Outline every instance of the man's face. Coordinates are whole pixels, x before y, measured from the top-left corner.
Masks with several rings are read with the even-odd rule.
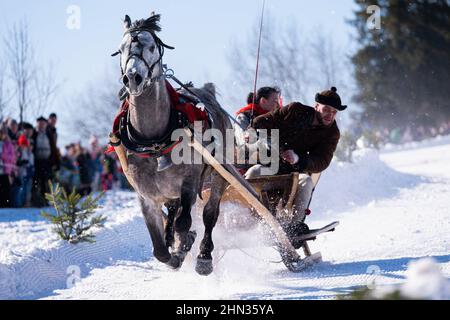
[[[74,147],[75,146],[71,146],[67,149],[67,153],[69,157],[73,157],[75,155],[75,151],[76,151]]]
[[[57,119],[56,117],[49,117],[48,122],[49,125],[53,127],[57,126],[56,125]]]
[[[16,122],[12,122],[14,123],[11,123],[10,128],[13,133],[16,133],[18,130],[18,124]]]
[[[279,106],[279,94],[275,92],[273,92],[267,99],[263,97],[260,99],[260,103],[259,103],[262,108],[268,111],[272,111],[273,110]]]
[[[41,120],[37,122],[37,130],[41,132],[42,132],[43,130],[44,132],[47,127],[47,122],[42,120]]]
[[[319,104],[316,104],[315,109],[318,113],[318,114],[324,125],[328,126],[332,124],[335,120],[338,110],[330,106],[321,104],[317,103]]]
[[[25,136],[26,134],[27,138],[31,138],[33,134],[33,128],[28,128],[24,130],[25,132]]]

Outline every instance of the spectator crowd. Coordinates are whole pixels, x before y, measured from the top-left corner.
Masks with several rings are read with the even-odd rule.
[[[83,196],[93,192],[121,188],[128,188],[126,180],[121,173],[120,163],[115,154],[105,154],[106,146],[100,146],[97,138],[93,135],[88,142],[88,147],[83,147],[81,142],[68,144],[61,153],[57,146],[58,136],[56,125],[58,116],[52,112],[47,119],[42,116],[36,119],[35,126],[26,122],[19,123],[10,117],[1,122],[0,127],[0,207],[41,207],[47,205],[45,193],[49,192],[48,180],[54,183],[59,183],[69,192],[74,189]]]
[[[450,121],[444,121],[438,126],[432,126],[426,127],[422,125],[416,126],[408,125],[404,127],[398,127],[393,129],[389,129],[385,128],[381,130],[376,130],[375,133],[377,137],[381,144],[385,144],[389,143],[394,144],[402,144],[416,141],[420,141],[431,138],[439,136],[443,136],[450,135]]]
[[[42,116],[36,119],[35,126],[27,122],[19,123],[10,117],[0,122],[0,207],[40,207],[48,205],[44,195],[49,191],[48,181],[59,184],[68,192],[74,190],[83,195],[98,191],[123,188],[130,188],[122,172],[116,153],[106,154],[107,146],[101,146],[97,137],[93,136],[88,140],[88,147],[83,147],[81,142],[73,143],[65,146],[62,153],[57,146],[58,136],[56,127],[57,115],[52,112],[47,119]],[[450,122],[444,122],[437,128],[426,128],[422,126],[399,128],[391,130],[385,129],[371,130],[371,139],[379,146],[389,143],[397,144],[415,141],[419,141],[439,135],[450,135]],[[361,127],[354,126],[352,136],[360,137],[365,135]]]

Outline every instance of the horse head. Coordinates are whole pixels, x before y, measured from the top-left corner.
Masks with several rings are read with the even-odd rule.
[[[174,48],[163,43],[156,33],[162,30],[159,24],[160,18],[160,14],[152,14],[149,18],[136,21],[132,23],[130,17],[126,15],[124,21],[124,27],[125,31],[119,49],[113,56],[120,54],[120,64],[122,75],[122,81],[130,95],[140,96],[148,86],[163,75],[161,62],[164,52],[164,48],[172,49]]]

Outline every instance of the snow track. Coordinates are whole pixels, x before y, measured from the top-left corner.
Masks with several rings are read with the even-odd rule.
[[[67,281],[71,275],[83,278],[94,268],[101,268],[110,265],[120,259],[127,259],[142,260],[146,259],[151,255],[150,238],[138,208],[118,210],[114,212],[108,211],[113,207],[117,207],[120,201],[124,201],[128,207],[135,207],[134,195],[127,193],[113,193],[108,195],[105,204],[105,208],[100,211],[109,217],[106,227],[97,231],[96,244],[81,243],[76,245],[69,244],[55,240],[48,242],[48,238],[56,239],[54,235],[50,234],[48,224],[42,239],[27,244],[25,252],[33,251],[28,254],[22,254],[14,244],[14,250],[2,250],[0,265],[0,298],[20,298],[31,299],[50,294],[54,289],[67,287]],[[39,220],[38,211],[34,210],[34,219]],[[9,228],[5,224],[2,228]],[[40,249],[42,245],[46,249]]]
[[[179,271],[171,271],[152,257],[150,238],[140,213],[135,195],[127,192],[110,193],[106,196],[102,213],[108,215],[107,227],[98,231],[96,244],[67,245],[57,240],[50,233],[48,224],[37,217],[37,211],[0,210],[0,298],[93,299],[331,299],[340,294],[344,294],[358,287],[375,284],[379,286],[405,283],[407,265],[412,261],[424,257],[433,257],[446,277],[450,275],[450,143],[435,143],[410,146],[404,150],[389,151],[381,154],[365,150],[357,153],[353,164],[333,163],[323,176],[312,204],[313,213],[308,219],[311,228],[320,227],[334,220],[342,222],[335,232],[324,235],[311,244],[312,252],[321,251],[325,261],[299,274],[289,273],[281,263],[269,263],[280,259],[272,248],[230,250],[221,258],[220,243],[226,242],[228,236],[216,231],[214,238],[218,257],[213,274],[207,277],[198,276],[194,271],[195,257],[203,232],[197,225],[199,235],[192,251]],[[79,266],[81,281],[72,288],[67,288],[69,266]]]

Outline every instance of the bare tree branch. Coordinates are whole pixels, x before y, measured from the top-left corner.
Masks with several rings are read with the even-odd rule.
[[[308,74],[309,58],[307,51],[306,39],[295,24],[283,25],[279,24],[269,14],[266,18],[263,28],[260,58],[260,66],[258,78],[258,86],[264,85],[277,86],[281,88],[283,92],[283,96],[289,100],[298,99],[304,99],[307,93],[309,73]],[[256,56],[258,41],[259,27],[259,23],[255,23],[251,32],[247,37],[246,45],[239,43],[232,44],[232,49],[227,57],[231,66],[233,74],[233,78],[238,86],[252,88],[255,75]]]
[[[316,57],[315,62],[315,67],[320,75],[316,84],[322,88],[329,88],[332,86],[337,86],[342,87],[345,83],[341,80],[341,76],[344,71],[345,57],[341,48],[336,45],[331,36],[321,28],[317,27],[316,30],[314,40],[310,43]]]
[[[14,25],[9,31],[3,40],[5,49],[5,54],[10,67],[11,77],[15,89],[20,117],[20,122],[22,122],[31,96],[32,87],[31,83],[35,73],[34,49],[30,41],[28,33],[28,25],[26,21],[22,21],[19,23]]]
[[[11,100],[12,100],[13,95],[8,89],[6,79],[7,65],[4,60],[0,60],[0,71],[1,69],[0,76],[0,120],[10,115],[5,113],[6,108]]]
[[[60,86],[60,84],[56,79],[54,68],[51,63],[48,67],[44,68],[40,68],[36,74],[33,80],[34,84],[35,94],[33,111],[35,118],[41,115],[48,110],[50,104]]]
[[[39,65],[35,55],[35,50],[30,39],[28,29],[28,23],[24,20],[13,25],[7,34],[3,39],[5,62],[6,66],[1,68],[2,71],[8,69],[8,77],[5,77],[5,72],[2,72],[0,79],[0,112],[13,98],[17,103],[19,113],[20,123],[30,116],[38,116],[42,114],[50,104],[60,85],[56,79],[53,64],[46,67]],[[12,90],[11,96],[5,99],[5,88],[7,84]]]
[[[115,116],[118,111],[120,106],[120,102],[117,95],[120,88],[119,82],[115,80],[118,77],[109,76],[99,83],[105,84],[99,89],[96,87],[99,81],[95,81],[96,84],[88,87],[96,89],[87,89],[83,94],[79,94],[70,104],[72,111],[72,130],[79,135],[75,138],[80,138],[84,140],[88,139],[91,135],[95,135],[105,142],[112,128],[112,124]],[[78,111],[83,109],[83,114]]]
[[[318,88],[326,89],[332,86],[346,87],[343,77],[347,68],[345,64],[349,59],[343,54],[343,50],[337,46],[331,37],[332,33],[326,33],[320,27],[316,27],[306,35],[294,20],[286,24],[280,24],[268,15],[263,28],[258,81],[258,87],[265,85],[281,87],[285,101],[308,101]],[[233,95],[245,88],[253,89],[253,83],[255,75],[256,51],[258,43],[259,21],[256,21],[245,42],[241,43],[236,41],[231,45],[231,50],[227,56],[232,71],[233,83]]]

